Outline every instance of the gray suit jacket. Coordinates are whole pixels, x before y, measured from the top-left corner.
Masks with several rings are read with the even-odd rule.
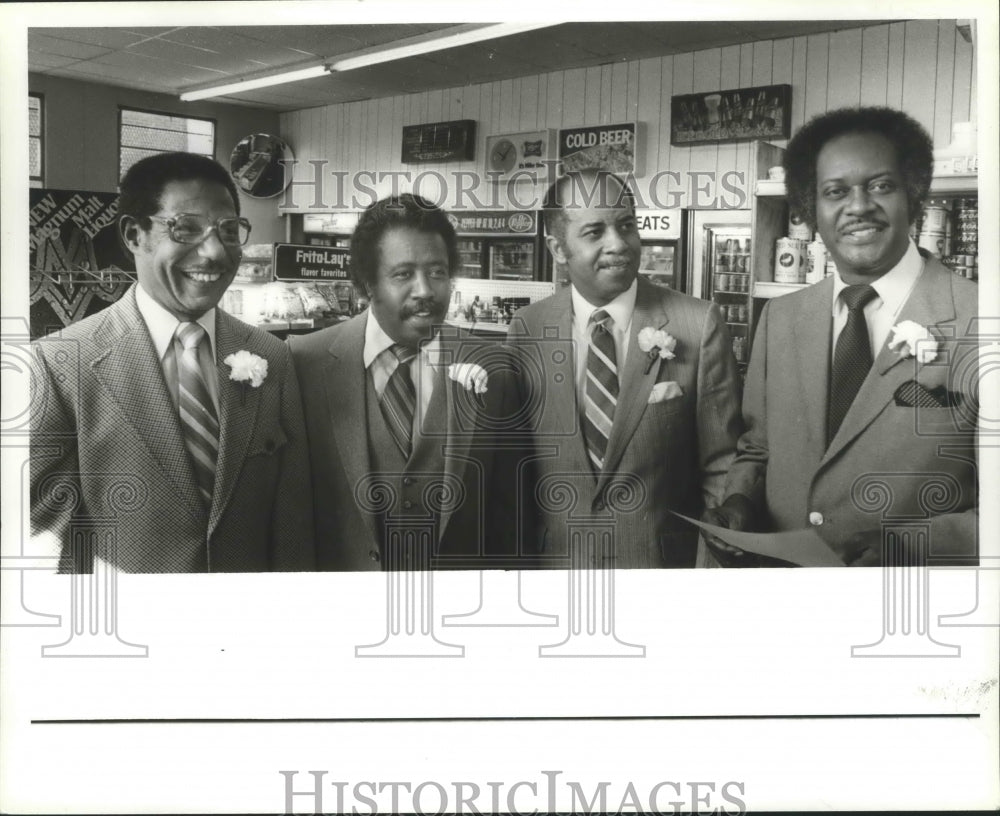
[[[878,351],[873,367],[828,448],[826,436],[832,325],[832,278],[796,293],[770,301],[763,310],[752,349],[743,406],[746,429],[725,489],[750,497],[765,514],[764,524],[777,531],[804,528],[813,523],[825,540],[839,543],[859,531],[879,528],[883,518],[930,523],[932,554],[960,559],[974,557],[977,525],[975,432],[978,407],[976,339],[969,338],[977,312],[978,287],[930,259],[896,322],[911,320],[929,329],[942,345],[936,360],[925,364],[902,357],[885,346]],[[895,392],[909,380],[947,397],[953,407],[914,407],[901,404]]]
[[[614,541],[613,566],[627,568],[694,567],[697,535],[667,512],[673,510],[695,517],[721,499],[724,481],[740,431],[738,377],[729,337],[717,305],[657,286],[640,278],[626,362],[620,377],[620,390],[603,471],[595,478],[588,459],[581,430],[575,378],[570,288],[565,288],[549,298],[518,311],[511,327],[510,341],[519,352],[523,403],[534,410],[535,452],[533,486],[528,492],[535,500],[537,543],[552,566],[566,566],[571,527],[582,534],[588,528],[612,531]],[[658,360],[649,368],[650,358],[637,347],[637,334],[644,327],[663,328],[677,339],[675,360]],[[681,394],[665,401],[648,403],[656,383],[676,382]]]
[[[94,552],[125,572],[167,572],[309,570],[315,567],[307,452],[298,387],[286,346],[275,338],[217,309],[216,350],[220,419],[220,444],[213,501],[208,511],[201,500],[177,416],[151,339],[137,307],[134,286],[118,301],[101,312],[33,344],[35,362],[31,446],[31,513],[33,533],[54,535],[63,549],[63,570],[86,571]],[[231,382],[224,357],[243,349],[269,360],[268,376],[258,389]],[[74,531],[80,536],[92,535],[97,544],[70,541]],[[109,527],[117,534],[114,546],[104,533]]]
[[[394,522],[402,523],[399,505],[405,500],[417,524],[436,485],[446,484],[453,503],[446,502],[435,519],[437,534],[431,566],[438,568],[485,568],[505,565],[504,557],[514,554],[513,453],[496,440],[503,427],[516,413],[516,389],[506,350],[494,340],[483,340],[449,327],[442,331],[442,347],[454,355],[455,362],[477,362],[489,371],[488,390],[481,401],[448,379],[443,412],[429,416],[425,427],[437,426],[427,438],[436,449],[428,460],[436,463],[437,472],[406,473],[414,480],[403,485],[403,474],[376,474],[376,481],[393,485],[379,497],[374,483],[367,399],[368,385],[363,356],[367,311],[342,324],[305,336],[288,338],[301,386],[310,447],[319,563],[321,569],[339,571],[380,570],[387,565],[383,553],[384,517],[372,509],[392,492]],[[388,437],[384,426],[373,431]],[[440,404],[436,392],[430,405]]]

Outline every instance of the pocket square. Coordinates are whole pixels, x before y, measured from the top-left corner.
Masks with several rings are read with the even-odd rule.
[[[676,381],[665,381],[654,384],[648,400],[648,404],[653,404],[666,401],[683,395],[683,390]]]
[[[962,402],[962,394],[955,392],[949,393],[944,386],[938,386],[930,390],[913,379],[900,385],[894,393],[895,405],[905,407],[928,408],[938,408],[957,407]]]

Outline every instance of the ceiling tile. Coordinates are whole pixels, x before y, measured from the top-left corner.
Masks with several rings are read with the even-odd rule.
[[[28,45],[29,51],[77,59],[89,59],[110,53],[110,49],[85,43],[56,38],[40,33],[36,29],[28,32]]]

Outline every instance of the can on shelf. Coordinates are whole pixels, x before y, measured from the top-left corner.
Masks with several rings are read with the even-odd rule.
[[[717,291],[724,292],[729,291],[730,275],[725,273],[717,273]]]
[[[774,275],[774,283],[804,283],[806,241],[790,238],[780,238],[776,241]]]
[[[788,224],[788,238],[809,242],[812,238],[812,231],[808,224],[796,213],[790,213]]]
[[[917,241],[918,247],[924,249],[937,259],[947,255],[946,250],[946,237],[944,231],[929,231],[925,229],[921,231]]]

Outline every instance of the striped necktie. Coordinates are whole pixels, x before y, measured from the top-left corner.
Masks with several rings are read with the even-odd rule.
[[[185,445],[192,462],[200,491],[206,508],[211,507],[219,442],[219,424],[216,413],[199,360],[199,347],[206,338],[206,333],[202,326],[196,323],[179,323],[175,334],[184,350],[178,360],[179,412]]]
[[[392,353],[398,360],[397,366],[388,380],[379,403],[384,418],[391,434],[405,459],[409,458],[412,447],[412,428],[416,402],[416,393],[411,374],[411,363],[416,358],[417,351],[395,343],[385,353]]]
[[[585,389],[585,406],[583,427],[588,454],[595,471],[602,470],[619,391],[615,345],[611,330],[614,319],[602,308],[592,314],[589,322],[590,326]]]
[[[841,293],[841,297],[848,309],[847,321],[837,340],[831,372],[827,442],[832,441],[873,364],[873,358],[866,319],[863,310],[866,304],[877,296],[876,290],[865,284],[846,286]]]

